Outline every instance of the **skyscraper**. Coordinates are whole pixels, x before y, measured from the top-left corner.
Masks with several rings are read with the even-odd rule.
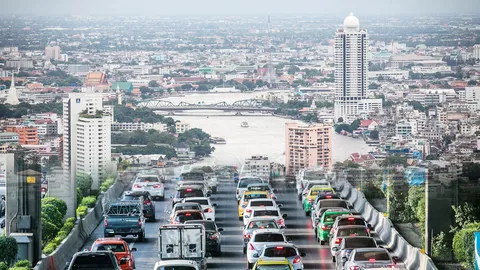
[[[45,55],[47,60],[52,60],[50,59],[57,60],[61,60],[61,51],[59,46],[46,46],[45,51]]]
[[[343,29],[337,29],[335,36],[334,54],[335,64],[335,102],[334,106],[335,122],[341,117],[348,123],[358,118],[359,110],[359,102],[365,98],[365,93],[367,89],[367,80],[368,64],[367,57],[368,43],[367,30],[360,28],[360,24],[358,18],[354,16],[351,12],[349,16],[345,18]]]
[[[65,198],[61,198],[66,202],[69,210],[68,216],[73,215],[75,210],[76,184],[76,174],[80,172],[89,174],[93,180],[92,189],[98,189],[99,183],[110,168],[111,162],[111,119],[109,115],[105,113],[101,94],[91,94],[79,93],[77,94],[71,94],[63,100],[63,157],[64,181]]]
[[[310,124],[286,123],[286,134],[285,139],[286,141],[285,156],[286,171],[287,175],[295,175],[300,169],[309,168],[321,167],[329,169],[332,165],[332,141],[331,137],[332,127],[327,125],[319,124]]]

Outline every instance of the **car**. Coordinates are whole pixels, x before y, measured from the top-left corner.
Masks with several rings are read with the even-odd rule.
[[[353,249],[358,248],[374,248],[378,247],[377,243],[373,237],[355,236],[352,237],[348,236],[343,238],[339,246],[334,247],[331,249],[335,252],[332,258],[332,262],[336,262],[336,269],[341,269],[343,266],[342,259],[343,257],[348,258],[350,255]]]
[[[340,226],[353,225],[361,225],[367,228],[367,232],[368,230],[369,234],[372,229],[372,226],[366,222],[364,218],[360,215],[341,215],[343,216],[338,216],[335,220],[331,230],[329,234],[334,234],[336,229]]]
[[[258,177],[243,177],[239,179],[236,190],[236,196],[237,204],[242,197],[244,192],[247,190],[248,186],[248,185],[258,183],[264,183],[262,179]]]
[[[250,199],[265,199],[269,198],[268,193],[267,191],[245,191],[238,205],[238,210],[239,220],[242,220],[243,218],[244,210],[246,207]]]
[[[338,246],[341,242],[343,238],[344,237],[349,236],[353,237],[354,236],[366,236],[370,237],[371,236],[368,230],[365,226],[361,225],[347,225],[343,226],[339,226],[332,235],[332,233],[329,234],[329,241],[332,257],[335,253],[332,248]]]
[[[215,173],[205,173],[205,177],[209,187],[211,189],[212,193],[217,193],[217,187],[218,181],[217,177]]]
[[[181,202],[186,203],[187,203],[191,202],[200,204],[207,220],[210,220],[215,221],[215,207],[218,205],[214,203],[211,203],[210,199],[207,197],[189,197],[191,198],[186,198]]]
[[[174,192],[176,193],[171,195],[172,199],[172,208],[177,203],[182,202],[183,199],[193,197],[208,197],[209,195],[204,192],[203,188],[192,186],[183,186],[179,188]]]
[[[351,209],[347,201],[346,201],[342,199],[336,199],[332,198],[335,196],[325,195],[325,199],[319,200],[315,203],[313,205],[311,211],[311,215],[310,215],[312,223],[312,228],[316,227],[317,223],[315,223],[316,218],[320,218],[324,211],[328,209],[334,208],[339,209],[337,208],[346,209]],[[334,195],[336,194],[331,194]]]
[[[303,208],[307,217],[308,215],[309,217],[313,203],[318,194],[323,193],[329,193],[334,194],[335,192],[332,187],[317,186],[313,186],[306,195],[303,200]]]
[[[246,208],[242,208],[244,212],[246,212],[250,213],[252,207],[274,207],[278,209],[279,209],[284,206],[281,204],[277,204],[275,200],[266,198],[262,199],[250,199],[245,207]]]
[[[138,191],[134,192],[130,191],[125,191],[121,197],[121,201],[134,201],[141,200],[143,203],[143,210],[144,216],[149,219],[147,220],[154,221],[156,220],[155,208],[155,204],[149,192],[145,191]]]
[[[123,270],[118,263],[114,253],[111,251],[82,251],[74,254],[70,262],[67,263],[68,270],[75,270],[94,269],[117,270]],[[121,265],[125,264],[128,262],[125,260],[121,260]]]
[[[297,247],[292,243],[283,243],[279,244],[268,244],[264,245],[263,249],[259,257],[260,258],[286,258],[292,265],[295,270],[302,270],[304,269],[302,257],[304,257],[307,255],[304,253],[300,253]]]
[[[338,211],[336,212],[343,211],[349,211],[348,209],[342,208],[320,208],[319,210],[314,213],[311,214],[312,226],[315,233],[317,228],[319,222],[320,222],[322,215],[327,211]]]
[[[358,248],[353,250],[351,254],[348,258],[342,256],[342,262],[345,261],[342,269],[345,270],[359,269],[370,268],[381,268],[379,267],[388,268],[404,268],[397,264],[398,258],[394,256],[392,257],[389,253],[385,248]]]
[[[185,270],[201,270],[201,269],[195,261],[187,260],[163,260],[165,261],[160,261],[156,262],[153,269],[156,270],[174,270],[178,269]]]
[[[326,180],[324,179],[322,180],[310,180],[298,181],[297,184],[297,189],[298,199],[301,200],[302,200],[305,195],[306,197],[306,195],[311,188],[311,187],[316,186],[314,185],[321,186],[330,187],[330,183]]]
[[[122,270],[131,270],[135,269],[135,262],[134,257],[132,252],[137,250],[134,248],[130,249],[129,245],[125,241],[120,238],[100,238],[95,240],[90,249],[90,251],[112,251],[115,255],[116,258]],[[122,260],[127,262],[122,264]]]
[[[132,186],[132,191],[147,191],[157,200],[162,200],[164,199],[164,195],[165,187],[163,182],[162,184],[162,179],[156,174],[139,174],[135,179]]]
[[[120,235],[123,237],[129,235],[138,236],[137,240],[142,243],[145,239],[145,218],[143,214],[143,204],[138,201],[120,201],[116,202],[115,201],[109,203],[105,209],[103,221],[104,226],[104,238],[112,237],[116,235]]]
[[[275,194],[274,193],[274,189],[267,183],[255,183],[247,186],[247,191],[264,191],[268,192],[268,197],[272,199],[276,199],[277,198]]]
[[[338,216],[351,213],[349,211],[339,210],[328,210],[323,213],[323,214],[320,219],[316,228],[315,229],[315,233],[317,237],[317,241],[322,245],[329,239],[329,234],[335,218]]]
[[[277,218],[271,217],[258,217],[254,218],[251,218],[249,222],[246,226],[243,227],[243,254],[247,254],[246,253],[248,242],[249,242],[254,231],[260,230],[273,229],[278,229],[282,234],[284,230],[284,226],[280,227],[281,226],[277,224],[276,219]]]
[[[175,213],[180,210],[194,210],[203,211],[201,204],[190,202],[188,203],[179,203],[175,204],[172,210],[167,211],[168,214],[170,214],[169,221],[170,222],[172,221]]]
[[[259,258],[256,264],[254,265],[253,270],[294,270],[294,269],[290,262],[285,258],[281,259],[282,258]]]
[[[45,180],[43,182],[42,180],[41,187],[41,198],[44,198],[46,196],[48,189],[48,182],[49,181]]]
[[[261,206],[257,207],[256,207],[248,208],[252,210],[250,211],[252,212],[246,212],[245,211],[243,223],[244,221],[244,227],[250,220],[250,218],[259,217],[273,217],[275,218],[277,223],[280,227],[285,226],[285,219],[287,216],[287,214],[281,214],[279,209],[275,207],[270,206],[270,207]]]
[[[199,210],[178,210],[180,211],[176,211],[173,215],[173,217],[170,222],[172,224],[183,224],[185,221],[190,220],[206,220],[205,215],[204,217],[203,211]]]
[[[262,230],[254,231],[252,236],[247,246],[247,267],[250,269],[256,262],[265,244],[276,243],[274,244],[289,243],[283,232],[277,229],[268,229],[266,230]]]
[[[203,190],[205,194],[210,194],[212,193],[208,187],[208,184],[205,182],[207,181],[179,181],[176,186],[176,189],[178,189],[185,186],[196,187],[201,187]]]
[[[206,248],[207,252],[213,253],[217,255],[221,254],[221,233],[223,230],[223,228],[218,228],[215,222],[210,220],[205,221],[197,220],[189,220],[184,223],[187,224],[201,224],[205,227],[206,237]]]

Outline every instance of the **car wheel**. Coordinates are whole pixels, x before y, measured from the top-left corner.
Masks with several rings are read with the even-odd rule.
[[[252,263],[251,263],[247,262],[247,269],[253,269],[251,268],[255,265]]]
[[[314,233],[316,240],[318,238],[316,229],[314,229]]]
[[[298,195],[298,199],[300,202],[302,197],[301,194]]]
[[[305,213],[306,216],[310,216],[310,211],[308,211],[306,212]]]
[[[156,217],[154,214],[150,219],[150,221],[155,222],[156,221]]]
[[[243,247],[243,254],[246,254],[247,252],[247,248],[245,247]]]
[[[142,231],[139,235],[138,233],[138,238],[137,239],[139,242],[143,242],[145,239],[145,232]]]
[[[320,241],[320,245],[325,245],[325,241],[321,240]]]
[[[239,217],[239,220],[242,221],[243,219],[243,217]]]
[[[335,264],[336,260],[335,256],[334,255],[332,258],[332,262],[334,262]]]

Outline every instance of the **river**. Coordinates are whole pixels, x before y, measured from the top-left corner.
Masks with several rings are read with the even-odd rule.
[[[214,144],[215,150],[210,157],[205,159],[205,163],[241,165],[245,159],[254,155],[267,155],[271,161],[284,164],[285,160],[285,123],[295,121],[269,115],[263,115],[244,113],[244,115],[236,116],[231,113],[225,113],[217,111],[200,111],[194,112],[190,111],[183,113],[189,115],[182,115],[182,113],[175,113],[172,118],[188,123],[193,127],[200,128],[214,137],[221,137],[226,140],[226,144]],[[253,93],[223,93],[201,94],[190,94],[183,97],[172,97],[165,99],[176,104],[182,101],[189,103],[199,103],[211,104],[225,101],[230,104],[235,101],[254,98],[266,94],[266,92],[257,92]],[[333,161],[343,161],[348,158],[350,154],[355,152],[366,153],[372,149],[361,139],[355,139],[333,133]],[[248,128],[241,127],[241,122],[248,122],[249,126]]]

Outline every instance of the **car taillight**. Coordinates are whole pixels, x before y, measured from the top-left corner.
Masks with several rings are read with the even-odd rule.
[[[251,213],[253,211],[250,209],[246,209],[245,212],[247,213]]]
[[[218,240],[219,238],[217,234],[212,234],[212,236],[211,234],[209,238],[212,240]]]
[[[212,208],[208,208],[207,211],[207,212],[212,213],[213,211],[213,209]]]
[[[134,184],[133,187],[136,188],[141,188],[141,186],[137,184]]]
[[[333,197],[329,195],[325,197],[328,199],[331,199]]]
[[[191,213],[187,213],[184,215],[188,216],[191,216]]]
[[[284,223],[284,220],[283,219],[280,219],[276,220],[276,221],[278,225],[282,225],[283,227]]]
[[[107,227],[108,225],[108,220],[106,219],[104,219],[104,226]]]
[[[244,234],[244,238],[249,239],[251,238],[251,234]]]
[[[328,226],[324,225],[322,225],[321,228],[323,230],[328,230]]]
[[[150,200],[146,200],[144,201],[145,205],[149,206],[153,204],[152,203]]]
[[[300,256],[296,256],[293,261],[292,263],[295,264],[300,262],[301,261],[301,257]]]
[[[387,268],[396,268],[396,265],[394,264],[391,264],[387,265]]]
[[[358,266],[351,266],[350,265],[349,270],[360,270],[360,267]]]
[[[152,187],[154,188],[160,188],[163,186],[161,184],[157,184]]]
[[[274,194],[270,194],[270,198],[273,199],[274,199],[275,195],[274,197]]]
[[[308,199],[308,202],[311,203],[315,200],[312,199]]]
[[[340,244],[342,240],[342,238],[336,238],[335,243],[336,244]]]
[[[255,250],[254,246],[253,246],[250,242],[249,245],[248,249],[251,250]]]
[[[370,229],[368,228],[366,228],[367,233],[370,233]]]
[[[192,192],[192,189],[186,189],[187,192]]]
[[[351,217],[349,217],[348,220],[351,221],[355,220],[355,218]]]
[[[47,190],[45,188],[41,188],[41,191],[44,192]]]
[[[142,227],[140,226],[142,226],[142,221],[139,217],[138,222],[138,226]]]

